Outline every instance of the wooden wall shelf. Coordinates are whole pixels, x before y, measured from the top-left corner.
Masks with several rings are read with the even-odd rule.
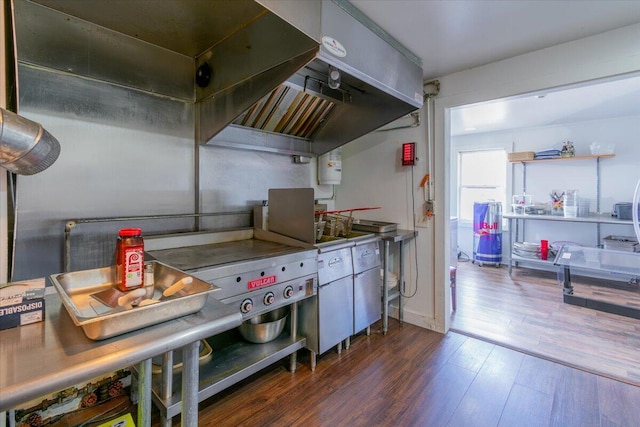
[[[582,160],[590,159],[607,158],[611,158],[615,157],[615,154],[603,154],[601,155],[588,155],[569,157],[550,158],[542,159],[520,160],[510,160],[509,163],[529,163],[551,161],[559,161]]]

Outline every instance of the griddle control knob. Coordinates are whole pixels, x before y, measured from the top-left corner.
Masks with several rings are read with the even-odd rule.
[[[284,289],[284,293],[283,293],[285,298],[290,298],[292,297],[294,293],[293,288],[292,286],[288,286]]]
[[[240,308],[242,313],[247,313],[252,310],[253,306],[253,303],[251,299],[246,299],[242,301]]]
[[[263,302],[266,305],[270,305],[274,302],[275,298],[273,292],[269,292],[264,295]]]

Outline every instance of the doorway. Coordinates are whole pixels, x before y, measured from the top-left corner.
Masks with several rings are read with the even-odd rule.
[[[508,152],[539,151],[570,141],[576,146],[576,155],[590,155],[593,147],[612,147],[617,156],[599,165],[601,176],[593,177],[593,165],[589,163],[538,164],[525,170],[519,163],[504,164],[508,176],[504,195],[503,212],[511,211],[510,201],[513,195],[529,194],[542,206],[549,203],[549,193],[556,188],[564,188],[568,185],[581,185],[581,194],[589,206],[587,212],[608,212],[615,202],[629,200],[639,174],[627,159],[640,159],[640,148],[633,137],[639,133],[640,113],[640,76],[603,80],[589,84],[538,92],[510,98],[451,109],[450,160],[450,216],[460,216],[461,207],[460,153],[502,148]],[[640,345],[640,321],[562,303],[562,290],[552,264],[545,267],[521,264],[510,277],[506,268],[481,267],[471,262],[473,258],[473,231],[471,221],[458,220],[457,310],[453,313],[450,322],[452,330],[481,338],[526,352],[620,380],[640,385],[640,373],[636,371],[632,355]],[[624,234],[633,235],[632,229],[601,227],[596,231],[592,226],[561,224],[533,224],[527,224],[521,239],[534,241],[549,236],[550,241],[572,241],[585,245],[599,245],[597,235]],[[510,249],[506,225],[503,240],[503,263],[509,261]],[[585,278],[584,283],[598,292],[598,280]],[[622,184],[626,176],[636,178],[627,180],[627,185]]]

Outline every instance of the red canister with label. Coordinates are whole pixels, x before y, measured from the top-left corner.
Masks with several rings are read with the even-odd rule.
[[[144,286],[144,243],[142,235],[142,230],[139,228],[126,228],[119,230],[115,256],[116,262],[116,285],[120,290],[124,292]]]
[[[541,240],[540,243],[540,256],[542,260],[548,260],[549,244],[548,240]]]

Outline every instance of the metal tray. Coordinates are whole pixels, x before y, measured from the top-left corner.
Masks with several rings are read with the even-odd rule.
[[[362,219],[355,219],[352,226],[352,230],[367,231],[377,233],[385,233],[397,230],[397,223],[391,223],[379,221],[375,221]]]
[[[113,308],[101,303],[90,295],[113,287],[113,279],[115,275],[115,266],[53,275],[50,278],[74,324],[81,327],[88,338],[94,340],[101,340],[196,312],[204,307],[209,293],[219,288],[160,262],[152,261],[154,268],[154,280],[155,286],[153,298],[160,299],[162,291],[184,277],[192,277],[193,282],[171,297],[152,305],[127,309],[120,307]]]

